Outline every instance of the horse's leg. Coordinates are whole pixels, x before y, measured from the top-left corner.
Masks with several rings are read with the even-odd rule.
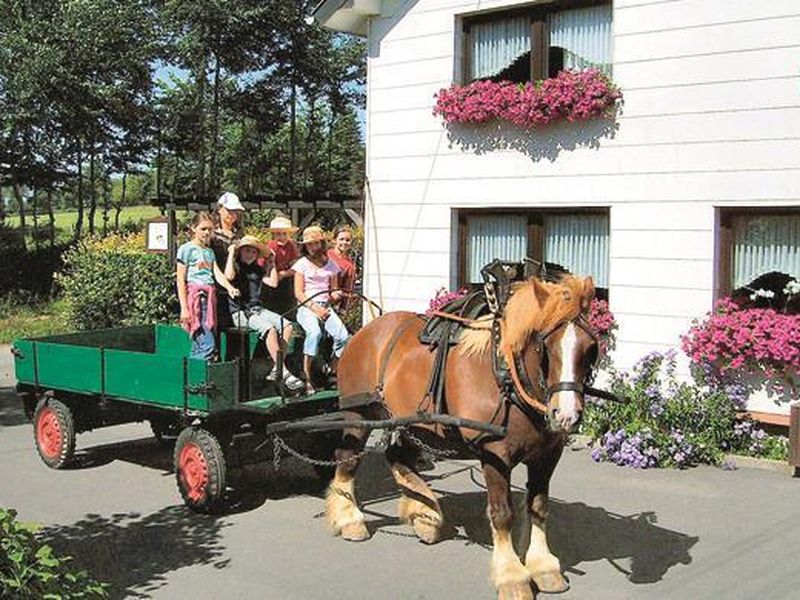
[[[491,562],[491,578],[498,591],[500,600],[533,600],[533,594],[530,584],[530,574],[518,557],[513,547],[512,538],[513,515],[510,492],[510,478],[511,466],[496,455],[484,451],[481,461],[488,492],[488,506],[487,510],[493,537],[493,550]]]
[[[395,480],[402,491],[402,495],[399,501],[398,511],[400,519],[404,522],[412,526],[419,539],[426,543],[430,544],[438,542],[443,521],[443,515],[437,499],[431,489],[415,470],[416,461],[420,450],[408,444],[397,443],[390,445],[386,452],[386,457]]]
[[[555,467],[560,457],[563,446],[559,445],[552,452],[535,461],[528,462],[527,505],[531,523],[530,541],[525,560],[526,566],[539,591],[553,593],[565,591],[569,586],[561,573],[560,562],[556,556],[551,553],[546,539],[545,524],[548,513],[548,504],[549,482]]]
[[[365,518],[357,505],[355,494],[355,476],[359,461],[357,457],[365,445],[368,432],[360,429],[345,429],[340,447],[336,449],[335,458],[339,463],[336,469],[335,475],[328,489],[326,499],[326,512],[329,528],[334,535],[341,535],[343,539],[354,541],[362,541],[369,538],[369,533],[365,523]]]

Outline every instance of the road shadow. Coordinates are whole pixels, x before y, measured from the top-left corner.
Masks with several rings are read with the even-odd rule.
[[[221,519],[193,514],[181,506],[171,506],[145,516],[134,512],[115,514],[109,517],[90,514],[74,524],[44,528],[39,535],[60,553],[75,557],[81,568],[85,568],[98,580],[110,583],[110,598],[146,598],[167,584],[167,577],[169,573],[188,566],[209,565],[221,570],[228,565],[229,559],[225,558],[225,549],[221,543],[221,530],[228,525]]]
[[[283,451],[277,463],[274,459],[273,445],[253,438],[228,455],[228,491],[222,514],[236,514],[257,509],[268,501],[303,495],[322,497],[333,474],[332,468],[312,465]],[[160,471],[165,474],[173,473],[173,446],[149,437],[79,448],[74,461],[68,468],[76,470],[96,468],[116,461],[120,461]],[[360,466],[358,480],[359,497],[368,500],[383,496],[397,496],[398,492],[382,453],[372,452],[364,457]],[[314,455],[313,451],[297,441],[287,440],[301,454]]]
[[[258,460],[253,460],[232,470],[226,513],[238,513],[256,509],[269,500],[281,499],[300,495],[324,496],[333,473],[331,468],[317,468],[295,457],[282,455],[277,468],[271,454]],[[357,494],[360,502],[369,502],[398,496],[398,492],[382,453],[369,453],[363,458],[359,467],[357,481]]]
[[[551,550],[561,561],[562,570],[580,574],[580,564],[605,559],[632,583],[641,584],[659,582],[672,566],[692,563],[690,550],[700,538],[657,526],[656,513],[648,512],[620,516],[603,508],[551,499],[547,526],[548,540]],[[492,548],[491,530],[486,515],[486,496],[485,491],[443,496],[440,501],[446,520],[455,532],[451,538]],[[524,493],[516,492],[514,496],[515,511],[524,506]],[[519,550],[528,545],[519,541],[526,533],[519,529],[514,541]],[[523,518],[523,527],[527,527]]]
[[[173,450],[172,446],[161,443],[154,438],[140,438],[81,448],[80,443],[80,437],[78,437],[78,449],[75,454],[75,458],[68,468],[72,470],[78,470],[95,468],[103,466],[115,461],[121,461],[168,473],[172,472],[172,454]]]
[[[0,428],[21,425],[29,422],[25,414],[21,400],[19,399],[13,386],[0,387]]]

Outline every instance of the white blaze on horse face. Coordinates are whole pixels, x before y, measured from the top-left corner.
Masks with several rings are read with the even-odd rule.
[[[561,360],[561,372],[559,378],[559,382],[576,382],[576,372],[575,367],[577,363],[579,343],[575,324],[571,322],[566,325],[560,342]],[[557,418],[567,430],[577,423],[580,415],[579,406],[579,400],[576,392],[572,391],[557,392],[558,398],[558,413]]]

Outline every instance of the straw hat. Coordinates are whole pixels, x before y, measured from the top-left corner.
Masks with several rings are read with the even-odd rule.
[[[284,216],[277,216],[271,220],[269,228],[270,232],[284,232],[291,233],[295,232],[299,229],[293,225],[290,219]]]
[[[237,255],[243,247],[250,247],[255,248],[258,252],[260,257],[266,257],[269,253],[267,246],[260,242],[260,240],[254,236],[246,235],[241,238],[238,243],[235,251]]]
[[[312,225],[303,230],[301,244],[305,244],[315,242],[321,242],[325,243],[326,239],[322,228],[316,225]]]

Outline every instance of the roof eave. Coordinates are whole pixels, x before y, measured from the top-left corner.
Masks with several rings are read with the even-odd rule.
[[[363,36],[367,35],[367,24],[370,17],[382,15],[384,0],[322,0],[312,12],[310,16],[311,20],[318,23],[322,26],[333,30]]]

